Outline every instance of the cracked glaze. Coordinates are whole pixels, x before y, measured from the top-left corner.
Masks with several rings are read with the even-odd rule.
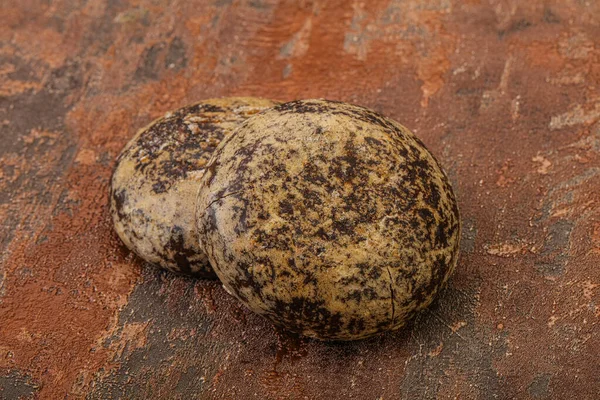
[[[249,98],[225,98],[208,100],[173,111],[140,130],[124,149],[120,156],[112,178],[111,195],[111,211],[116,232],[127,246],[145,260],[172,271],[202,277],[214,277],[214,273],[208,262],[205,253],[199,245],[195,228],[194,204],[199,183],[207,163],[216,147],[224,137],[249,116],[275,104],[268,100]]]
[[[305,100],[283,104],[251,117],[218,147],[204,176],[197,203],[198,231],[212,265],[226,288],[251,309],[290,330],[320,339],[349,340],[364,338],[382,331],[400,328],[417,311],[427,307],[455,267],[459,241],[460,225],[457,204],[447,177],[436,160],[410,131],[393,121],[362,107],[322,100]]]

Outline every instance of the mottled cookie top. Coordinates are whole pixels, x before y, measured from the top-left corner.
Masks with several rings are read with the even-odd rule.
[[[197,206],[199,236],[218,275],[227,289],[253,310],[290,330],[321,339],[357,339],[402,326],[413,313],[427,306],[456,264],[460,226],[456,201],[447,177],[436,160],[413,134],[401,125],[366,108],[324,100],[304,100],[279,105],[250,118],[218,147],[203,179]]]
[[[222,98],[209,100],[172,111],[139,132],[123,152],[119,159],[127,158],[133,160],[135,169],[144,183],[152,182],[151,190],[157,194],[167,192],[175,182],[188,178],[188,174],[202,170],[211,157],[214,150],[226,134],[236,128],[238,124],[254,114],[274,104],[270,100],[247,98]]]
[[[199,183],[207,163],[216,147],[224,137],[250,116],[277,103],[268,100],[251,98],[223,98],[208,100],[170,112],[139,131],[124,149],[117,161],[117,165],[113,175],[111,191],[111,209],[116,231],[127,246],[147,261],[177,272],[206,277],[214,276],[208,262],[203,249],[199,246],[194,221],[195,199]]]

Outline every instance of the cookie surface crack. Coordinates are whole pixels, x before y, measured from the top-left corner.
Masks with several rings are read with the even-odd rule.
[[[209,208],[215,203],[223,199],[224,198],[237,194],[243,192],[243,190],[239,190],[229,193],[225,194],[216,199],[212,201],[204,208],[204,212]]]
[[[391,306],[392,314],[391,323],[392,327],[394,325],[395,313],[395,297],[394,292],[392,275],[390,270],[389,267],[386,267],[390,280],[389,285],[390,289],[391,301]]]

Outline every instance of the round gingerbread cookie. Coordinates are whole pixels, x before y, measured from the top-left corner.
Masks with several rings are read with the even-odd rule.
[[[214,273],[208,262],[205,252],[199,244],[195,224],[195,201],[201,177],[214,150],[223,138],[250,116],[276,104],[269,100],[250,98],[223,98],[208,100],[170,112],[139,131],[120,154],[111,182],[110,205],[115,229],[124,243],[144,260],[175,272],[202,277],[214,277]]]
[[[222,143],[215,152],[203,180],[197,203],[198,232],[209,259],[225,288],[252,310],[271,319],[275,324],[304,335],[326,340],[354,340],[401,327],[416,312],[428,306],[455,267],[459,243],[460,225],[457,204],[447,176],[433,156],[409,130],[395,122],[363,107],[323,100],[304,100],[279,105],[250,118]]]

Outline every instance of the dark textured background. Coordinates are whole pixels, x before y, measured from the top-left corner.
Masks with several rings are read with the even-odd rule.
[[[0,16],[0,251],[0,398],[80,399],[154,398],[193,399],[445,399],[600,399],[600,2],[592,0],[431,0],[320,0],[215,0],[198,2],[155,0],[2,0]],[[345,344],[295,340],[276,333],[267,322],[243,309],[215,282],[195,281],[163,273],[143,264],[121,247],[112,231],[107,210],[107,188],[116,155],[134,131],[166,111],[203,98],[229,95],[254,95],[286,100],[315,97],[345,100],[374,108],[413,129],[446,166],[459,198],[464,225],[462,252],[457,271],[439,301],[402,331],[360,342]]]

